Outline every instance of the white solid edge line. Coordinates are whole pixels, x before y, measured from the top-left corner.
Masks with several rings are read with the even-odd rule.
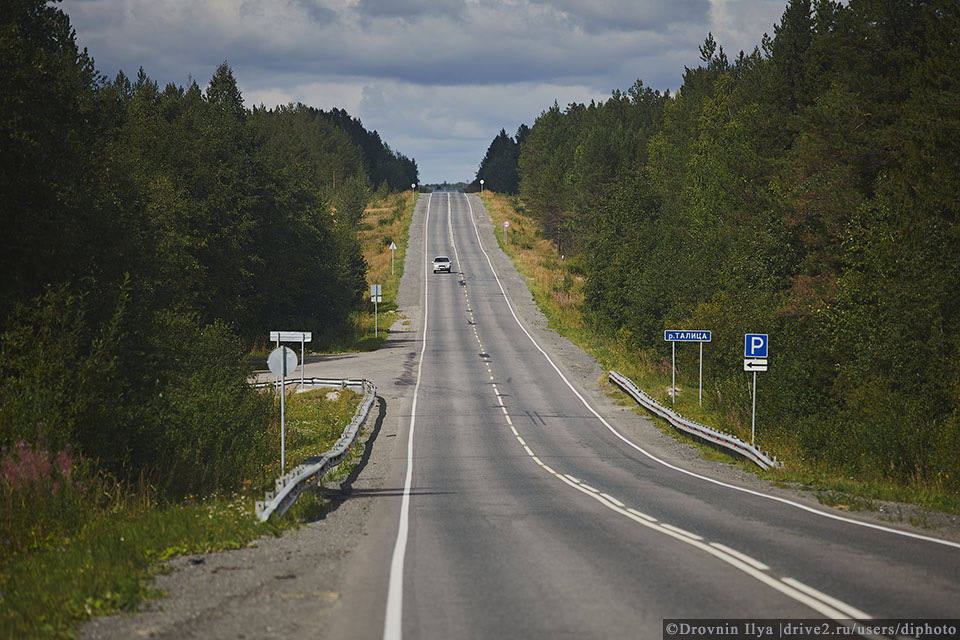
[[[833,607],[839,610],[850,618],[859,620],[870,619],[869,615],[862,611],[814,588],[789,577],[785,577],[780,579],[788,585],[824,602],[828,605]]]
[[[601,496],[617,506],[623,508],[626,506],[623,502],[606,493],[601,492]]]
[[[657,519],[644,513],[632,508],[628,508],[627,511],[632,514],[639,517],[644,519],[650,522],[657,522]]]
[[[694,478],[741,492],[775,501],[827,518],[876,530],[952,547],[960,549],[960,543],[861,521],[822,511],[787,499],[731,484],[692,472],[662,460],[625,437],[604,419],[586,400],[565,376],[527,330],[515,312],[493,266],[489,255],[483,245],[469,197],[465,195],[476,235],[510,312],[517,324],[565,383],[582,403],[610,432],[629,446],[661,465]]]
[[[859,619],[866,620],[873,619],[869,616],[826,595],[828,599],[844,605],[842,610],[832,606],[827,602],[755,568],[758,561],[751,558],[749,562],[744,561],[737,555],[725,553],[723,549],[678,532],[676,527],[670,527],[651,521],[650,517],[630,509],[623,509],[605,499],[602,495],[590,492],[581,485],[570,481],[568,477],[557,474],[559,479],[575,489],[596,500],[608,508],[629,518],[639,524],[701,550],[726,563],[788,597],[805,605],[827,617],[836,620],[847,620],[849,611],[857,611],[863,615]]]
[[[679,534],[690,538],[694,540],[701,541],[705,539],[699,535],[673,525],[665,523],[660,523],[663,527]]]
[[[723,551],[737,558],[746,563],[750,564],[759,570],[763,571],[767,571],[771,568],[769,566],[737,550],[717,542],[711,542],[710,545]]]
[[[414,389],[408,435],[407,448],[406,470],[398,530],[391,563],[386,604],[383,636],[384,640],[400,640],[402,636],[403,585],[405,552],[409,530],[409,511],[412,482],[413,450],[416,410],[422,375],[422,368],[426,346],[428,311],[428,296],[429,280],[427,276],[427,224],[429,220],[432,192],[428,199],[424,225],[423,251],[424,275],[422,345],[417,371],[417,381]]]

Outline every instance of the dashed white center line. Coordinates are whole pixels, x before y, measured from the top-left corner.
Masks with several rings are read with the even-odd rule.
[[[720,543],[713,542],[709,544],[715,548],[719,549],[730,555],[731,555],[761,571],[767,571],[771,568],[769,566],[747,555]]]
[[[621,502],[615,498],[606,493],[601,493],[600,495],[605,498],[612,503],[621,508],[625,507],[625,503]]]
[[[703,537],[685,530],[679,527],[674,526],[669,524],[662,524],[661,526],[669,530],[692,539],[695,540],[703,540]]]
[[[628,508],[627,511],[633,515],[634,515],[650,522],[657,522],[657,519],[644,513],[632,508]]]

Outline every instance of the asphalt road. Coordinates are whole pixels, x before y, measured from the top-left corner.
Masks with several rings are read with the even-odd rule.
[[[774,500],[698,474],[685,473],[620,434],[616,415],[603,418],[547,349],[541,349],[512,308],[487,253],[494,244],[488,222],[482,234],[473,221],[487,219],[476,196],[434,193],[422,218],[425,262],[442,253],[454,258],[454,274],[422,272],[422,331],[412,413],[399,430],[390,485],[400,492],[357,553],[334,617],[331,637],[442,638],[661,637],[663,618],[948,618],[960,612],[960,547],[910,536],[880,524],[864,525],[835,512],[826,517],[804,505]]]
[[[308,359],[306,376],[367,377],[377,383],[379,400],[364,460],[355,473],[328,494],[337,507],[311,526],[279,539],[262,539],[256,548],[177,559],[172,573],[156,580],[169,596],[136,615],[97,619],[83,629],[82,639],[151,638],[661,638],[664,618],[950,618],[960,613],[960,547],[956,531],[919,530],[885,520],[882,514],[849,514],[819,506],[809,494],[771,486],[731,466],[699,460],[695,451],[663,434],[644,417],[609,400],[596,380],[603,374],[591,358],[546,328],[523,281],[495,244],[492,227],[476,195],[438,193],[419,198],[399,298],[402,317],[396,319],[385,347],[377,352]],[[428,261],[442,253],[454,259],[454,274],[432,274]]]

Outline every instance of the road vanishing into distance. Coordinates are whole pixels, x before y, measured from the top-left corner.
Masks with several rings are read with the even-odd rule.
[[[411,255],[422,261],[418,362],[411,372],[413,392],[400,419],[386,486],[394,489],[351,559],[329,638],[660,638],[665,618],[749,619],[792,618],[952,618],[960,615],[960,545],[925,536],[921,531],[868,522],[692,472],[657,457],[618,429],[617,417],[603,417],[550,351],[541,346],[517,314],[490,256],[497,248],[480,199],[460,193],[422,195],[413,225],[422,225],[423,248],[411,245]],[[433,274],[428,264],[435,255],[451,256],[452,274]]]
[[[420,196],[416,206],[398,301],[401,313],[382,348],[373,353],[308,356],[305,376],[372,379],[378,387],[378,405],[370,422],[362,461],[349,477],[326,491],[333,507],[305,527],[244,549],[176,558],[156,583],[169,597],[150,603],[137,615],[96,618],[83,629],[81,640],[172,639],[412,639],[665,638],[664,619],[936,619],[960,617],[960,538],[955,530],[926,531],[869,514],[850,514],[818,505],[809,493],[771,485],[734,466],[701,460],[695,450],[662,433],[651,421],[605,396],[596,362],[545,326],[524,282],[495,242],[493,227],[477,195],[438,193]],[[432,273],[430,263],[435,255],[451,256],[453,273]]]

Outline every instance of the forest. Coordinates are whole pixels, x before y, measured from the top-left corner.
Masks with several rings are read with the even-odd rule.
[[[363,299],[366,269],[355,228],[371,193],[403,189],[419,179],[415,162],[394,151],[343,110],[325,112],[300,105],[247,108],[229,64],[219,65],[206,87],[159,85],[144,73],[103,78],[88,51],[79,49],[67,15],[45,0],[9,0],[0,13],[0,201],[4,231],[0,243],[0,436],[4,508],[15,509],[32,484],[47,482],[47,495],[65,496],[82,475],[140,481],[162,496],[204,495],[233,489],[243,480],[257,477],[276,451],[265,451],[274,398],[252,390],[247,383],[251,345],[266,342],[270,330],[297,329],[320,335],[341,325]]]
[[[790,0],[776,28],[752,51],[730,57],[710,34],[700,48],[702,64],[684,70],[681,87],[673,93],[651,90],[641,82],[598,103],[551,106],[512,139],[503,130],[491,146],[476,176],[511,193],[586,283],[583,310],[593,328],[639,354],[670,358],[664,329],[712,330],[713,341],[704,351],[705,395],[732,414],[749,410],[747,377],[742,370],[744,333],[767,333],[770,337],[770,371],[760,376],[758,406],[766,431],[781,445],[780,455],[847,474],[921,483],[960,493],[960,133],[960,4],[949,0]],[[696,376],[696,349],[678,355],[680,369]]]

